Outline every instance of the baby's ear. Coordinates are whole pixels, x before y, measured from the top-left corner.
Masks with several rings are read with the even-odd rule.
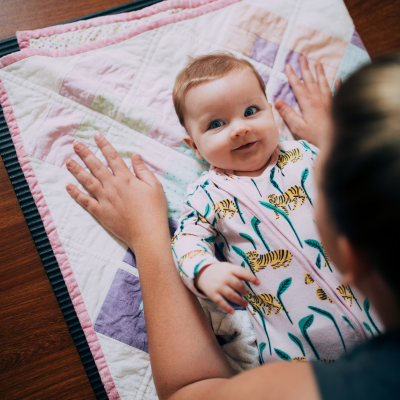
[[[201,160],[203,159],[203,157],[200,152],[198,148],[190,135],[185,135],[183,138],[183,142],[192,149],[195,153],[197,158]]]

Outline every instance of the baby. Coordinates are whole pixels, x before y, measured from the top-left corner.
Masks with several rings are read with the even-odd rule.
[[[342,285],[340,276],[330,261],[319,238],[313,218],[316,193],[313,170],[318,149],[304,141],[279,141],[279,133],[265,93],[265,83],[251,64],[228,53],[217,53],[192,59],[188,65],[177,77],[173,93],[174,105],[181,124],[185,127],[188,133],[183,139],[200,160],[204,158],[211,166],[198,180],[189,186],[180,221],[172,243],[180,275],[187,286],[198,296],[212,300],[228,313],[234,313],[233,303],[248,307],[255,328],[261,362],[280,359],[297,361],[314,360],[332,361],[369,335],[364,322],[370,323],[369,304],[349,287]]]

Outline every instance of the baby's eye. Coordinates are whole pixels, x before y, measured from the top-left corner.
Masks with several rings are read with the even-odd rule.
[[[224,123],[220,120],[215,120],[211,122],[208,128],[209,129],[215,129],[220,128],[223,124]]]
[[[258,110],[258,108],[254,106],[250,107],[248,107],[245,112],[244,115],[246,117],[248,117],[254,115]]]

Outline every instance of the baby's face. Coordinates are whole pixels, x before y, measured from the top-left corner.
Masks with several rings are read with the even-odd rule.
[[[185,125],[189,135],[183,139],[195,152],[198,158],[203,158],[215,167],[236,171],[237,174],[261,170],[267,163],[277,145],[279,138],[278,128],[275,123],[272,111],[255,75],[248,68],[231,72],[222,78],[201,85],[189,90],[185,97]]]

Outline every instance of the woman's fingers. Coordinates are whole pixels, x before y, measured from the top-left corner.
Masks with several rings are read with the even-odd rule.
[[[76,153],[83,161],[95,177],[102,182],[111,176],[110,172],[107,168],[89,149],[80,142],[76,142],[74,145],[74,149]],[[74,171],[69,168],[72,172]],[[85,185],[86,190],[87,189]]]
[[[288,126],[291,132],[299,136],[301,136],[302,129],[305,123],[302,117],[301,117],[286,103],[282,100],[279,100],[275,103],[275,107],[285,122]]]
[[[106,159],[108,164],[115,175],[123,171],[129,170],[119,154],[107,139],[101,134],[95,135],[95,140],[98,146]]]
[[[155,176],[147,167],[142,160],[139,154],[134,154],[131,156],[132,166],[134,171],[137,177],[141,180],[150,184],[159,184],[160,182]]]
[[[342,82],[341,78],[337,78],[335,81],[335,94],[336,96],[337,92],[339,89],[342,83]]]
[[[316,65],[316,73],[319,87],[321,91],[321,93],[325,96],[330,100],[332,96],[328,81],[327,80],[323,66],[319,61]]]
[[[97,198],[102,187],[102,185],[99,180],[94,176],[83,169],[78,163],[71,159],[66,164],[68,169],[74,176],[90,194]],[[104,169],[106,167],[103,165]],[[94,157],[93,153],[91,153]]]
[[[88,211],[95,216],[96,216],[99,204],[97,200],[84,193],[80,190],[74,185],[69,183],[66,187],[66,188],[71,197],[79,204]]]
[[[302,75],[303,81],[307,88],[310,92],[316,91],[318,89],[318,85],[314,78],[313,73],[312,75],[306,56],[305,58],[304,56],[300,58],[300,68]]]
[[[301,99],[305,97],[306,96],[308,91],[304,85],[294,72],[290,64],[286,64],[285,71],[290,85],[293,91],[295,96],[297,99]]]

